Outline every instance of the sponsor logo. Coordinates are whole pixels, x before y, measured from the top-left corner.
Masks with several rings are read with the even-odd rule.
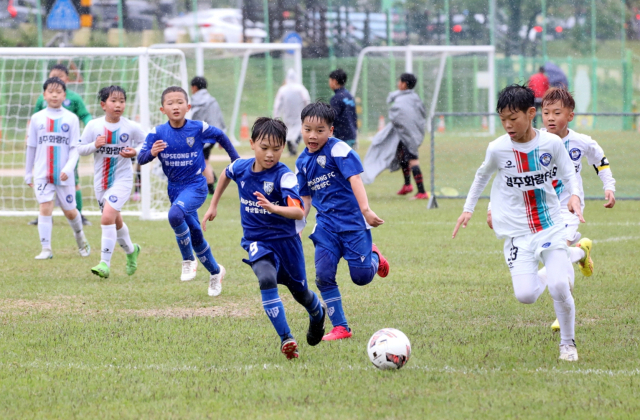
[[[40,130],[44,130],[45,128],[44,124],[42,124],[37,128]]]
[[[71,104],[71,103],[70,99],[66,99],[63,101],[63,105],[66,107],[70,106]]]
[[[574,148],[570,150],[569,153],[570,156],[573,161],[577,161],[581,158],[581,154],[582,154],[581,150],[577,148]]]
[[[187,144],[191,147],[193,146],[195,142],[195,138],[193,137],[187,137],[186,140]]]
[[[275,318],[277,317],[279,313],[279,308],[277,307],[273,307],[275,308],[265,309],[265,311],[270,317]]]
[[[176,205],[184,207],[184,202],[180,201],[178,201],[177,200]]]
[[[528,175],[523,177],[517,176],[513,177],[505,176],[505,180],[508,187],[532,187],[537,185],[541,185],[551,180],[552,182],[557,173],[557,167],[554,166],[553,169],[546,172],[533,175]]]
[[[361,256],[361,262],[364,262],[365,258],[365,256]]]
[[[505,164],[504,168],[515,168],[515,165],[513,165],[512,161],[508,160]]]
[[[180,244],[184,246],[185,246],[189,245],[190,241],[190,237],[187,237],[187,238],[179,240]]]
[[[541,164],[546,167],[551,163],[552,158],[551,154],[547,153],[545,153],[539,157],[541,158],[539,159]]]
[[[263,188],[266,194],[268,195],[272,193],[274,188],[274,183],[265,181],[263,185]]]
[[[329,307],[328,310],[328,315],[331,316],[334,314],[335,310],[335,308],[333,307]]]
[[[66,196],[66,199],[67,203],[72,203],[73,201],[73,196],[70,194]]]
[[[112,251],[108,248],[104,248],[103,250],[102,248],[102,252],[106,253],[110,253]]]
[[[246,181],[241,181],[241,188],[244,188],[245,182]]]
[[[307,171],[307,168],[305,167],[303,167],[303,171],[306,175]]]
[[[318,156],[317,161],[318,164],[323,168],[325,168],[326,162],[326,156],[322,155],[324,156]]]
[[[552,244],[549,242],[545,243],[542,245],[542,248],[547,248]]]
[[[117,202],[118,198],[116,197],[118,196],[113,195],[109,196],[109,201],[113,203]]]
[[[129,135],[126,133],[122,133],[119,139],[122,143],[127,142],[129,138]]]
[[[61,126],[61,130],[64,132],[68,132],[70,128],[68,124],[67,123],[63,123]]]

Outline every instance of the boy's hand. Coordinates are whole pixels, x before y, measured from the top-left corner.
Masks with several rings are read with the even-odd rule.
[[[136,150],[133,148],[129,147],[125,147],[119,154],[121,157],[128,158],[132,158],[136,156],[137,154]]]
[[[364,216],[366,221],[369,225],[373,227],[377,227],[383,224],[384,222],[385,221],[380,218],[369,208],[363,212],[363,216]]]
[[[62,172],[60,176],[61,181],[66,181],[68,179],[68,175],[64,172]]]
[[[469,212],[463,212],[459,218],[458,219],[451,238],[455,238],[457,234],[460,227],[466,228],[467,225],[472,216],[473,213]]]
[[[258,192],[254,192],[253,195],[257,197],[257,203],[258,205],[271,213],[273,213],[277,206],[270,202],[262,193]]]
[[[97,137],[95,143],[95,147],[99,149],[100,148],[106,144],[106,136],[102,135]]]
[[[582,213],[580,200],[579,196],[575,195],[572,195],[569,200],[567,205],[567,209],[572,213],[578,217],[581,223],[585,223],[585,219],[583,217]]]
[[[157,140],[153,145],[151,151],[152,156],[157,157],[159,153],[166,149],[168,145],[167,143],[162,140]]]
[[[206,231],[206,222],[209,221],[213,221],[217,215],[217,208],[212,206],[207,210],[207,211],[201,223],[201,228],[202,226],[203,231]]]
[[[491,230],[492,229],[493,229],[492,219],[492,215],[491,211],[488,211],[487,216],[487,223]]]
[[[614,191],[610,190],[606,190],[605,193],[605,198],[607,201],[606,205],[605,203],[604,206],[606,208],[613,208],[615,204],[616,200],[615,199]]]

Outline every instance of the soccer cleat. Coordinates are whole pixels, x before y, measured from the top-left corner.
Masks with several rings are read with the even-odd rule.
[[[307,334],[307,343],[311,346],[315,346],[321,342],[323,338],[325,331],[325,321],[327,313],[327,307],[325,303],[321,302],[323,313],[322,318],[320,322],[314,323],[310,320],[309,327]]]
[[[429,199],[429,193],[425,192],[426,193],[418,193],[413,197],[409,198],[412,200],[420,200]]]
[[[321,341],[331,341],[349,338],[353,335],[352,331],[342,326],[338,326],[333,328],[331,332],[323,337]]]
[[[560,345],[560,354],[559,359],[562,360],[573,362],[574,361],[578,361],[578,356],[577,349],[574,342],[573,344],[569,345]]]
[[[181,281],[191,281],[196,277],[197,265],[198,264],[196,260],[184,260],[182,264],[182,268]]]
[[[208,290],[208,295],[214,297],[220,295],[222,290],[222,282],[226,272],[225,268],[221,265],[219,265],[220,270],[218,274],[210,274],[210,280]]]
[[[552,323],[551,327],[553,331],[560,331],[560,327],[558,319],[557,319]]]
[[[411,193],[413,190],[413,186],[411,185],[403,185],[403,186],[397,193],[397,195],[405,195]]]
[[[90,221],[81,214],[81,218],[83,226],[90,226],[93,224]]]
[[[375,244],[372,244],[372,252],[374,252],[378,255],[379,259],[379,265],[377,273],[380,277],[384,277],[383,278],[388,276],[390,270],[390,266],[388,260],[383,256],[378,248]]]
[[[127,261],[126,266],[126,271],[129,276],[133,275],[136,272],[137,268],[137,259],[139,254],[141,250],[141,247],[137,244],[133,244],[134,246],[134,250],[131,254],[127,254],[126,257]]]
[[[81,232],[81,236],[76,238],[78,245],[78,250],[79,254],[83,257],[87,257],[89,256],[91,252],[91,248],[84,234],[84,232]]]
[[[53,258],[53,254],[51,249],[42,249],[41,253],[35,257],[35,259],[40,260],[52,259]]]
[[[105,279],[109,277],[110,275],[110,267],[103,261],[102,260],[99,264],[91,269],[91,272],[96,275],[100,277]]]
[[[299,357],[298,350],[298,346],[296,340],[291,337],[282,341],[281,346],[281,352],[285,355],[288,360],[294,359]]]
[[[37,226],[38,224],[38,217],[35,218],[35,219],[28,222],[28,225],[32,225]]]
[[[582,238],[576,246],[582,249],[585,253],[585,257],[579,261],[578,261],[581,273],[586,277],[593,275],[594,265],[590,255],[592,248],[592,241],[587,238]]]

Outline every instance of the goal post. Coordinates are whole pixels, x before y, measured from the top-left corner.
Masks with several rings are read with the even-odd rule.
[[[455,46],[410,45],[406,46],[396,46],[366,47],[359,53],[355,72],[351,86],[351,93],[356,98],[359,92],[364,114],[371,108],[370,102],[376,102],[370,93],[369,84],[375,89],[378,96],[376,110],[385,116],[382,112],[385,106],[384,99],[389,91],[395,90],[396,75],[401,71],[415,74],[418,79],[417,89],[428,109],[427,124],[427,132],[431,131],[431,121],[436,112],[451,112],[453,109],[439,109],[438,105],[441,100],[441,86],[446,73],[448,90],[453,88],[454,78],[467,80],[471,91],[468,100],[464,97],[466,92],[456,91],[456,101],[464,102],[465,111],[492,111],[495,107],[496,90],[495,85],[495,46]],[[478,90],[487,90],[482,96],[486,96],[486,109],[481,105]],[[495,132],[495,121],[492,117],[488,121],[490,134]],[[451,108],[453,97],[450,91],[446,93],[447,105]],[[389,80],[389,88],[380,90],[384,77]],[[454,76],[454,66],[461,74]],[[363,119],[367,121],[371,120],[366,114]]]
[[[97,98],[98,91],[104,86],[121,85],[127,92],[126,117],[139,122],[144,132],[166,120],[159,110],[159,99],[163,90],[168,86],[177,85],[188,91],[187,68],[184,52],[177,49],[158,50],[142,47],[138,48],[0,48],[0,215],[36,215],[38,206],[33,193],[24,182],[26,137],[28,132],[28,125],[38,98],[42,93],[42,85],[53,65],[59,63],[66,65],[69,70],[70,81],[66,87],[79,95],[94,118],[104,115]],[[166,215],[169,205],[166,195],[166,178],[150,165],[142,166],[138,195],[127,203],[123,209],[122,214],[139,216],[144,219],[153,219]],[[93,188],[93,156],[80,157],[78,170],[84,198],[83,215],[100,215]]]

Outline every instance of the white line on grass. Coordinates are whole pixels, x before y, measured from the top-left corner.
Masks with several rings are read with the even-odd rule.
[[[614,242],[637,240],[640,240],[640,236],[623,236],[621,237],[616,237],[601,239],[593,240],[593,243]]]

